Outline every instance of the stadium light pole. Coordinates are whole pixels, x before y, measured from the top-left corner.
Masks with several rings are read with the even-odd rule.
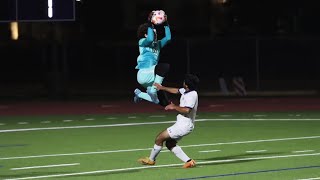
[[[51,18],[53,17],[53,5],[52,0],[48,0],[48,17]]]

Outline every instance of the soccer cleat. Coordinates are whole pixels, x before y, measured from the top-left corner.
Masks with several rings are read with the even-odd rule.
[[[192,168],[192,167],[196,166],[196,162],[192,159],[190,161],[185,163],[183,166],[183,168]]]
[[[137,103],[142,100],[142,99],[137,95],[141,93],[141,90],[137,89],[135,89],[134,92],[135,96],[134,97],[134,102]]]
[[[143,165],[155,165],[155,161],[150,160],[149,157],[146,157],[144,158],[137,159],[139,160],[137,161]]]

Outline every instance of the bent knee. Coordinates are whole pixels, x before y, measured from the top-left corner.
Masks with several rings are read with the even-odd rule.
[[[165,142],[167,143],[165,144],[168,149],[170,150],[174,147],[175,147],[177,142],[174,140],[170,140]]]

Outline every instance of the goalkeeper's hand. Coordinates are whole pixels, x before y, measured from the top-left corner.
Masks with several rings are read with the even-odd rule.
[[[169,26],[168,19],[167,20],[167,15],[165,15],[165,20],[163,24],[165,26]]]
[[[154,28],[154,24],[152,22],[152,17],[154,16],[154,12],[156,11],[151,11],[153,12],[150,12],[147,19],[147,24],[148,22],[149,27]]]

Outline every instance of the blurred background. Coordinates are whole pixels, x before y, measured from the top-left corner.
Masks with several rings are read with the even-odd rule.
[[[167,13],[172,35],[172,42],[161,51],[160,61],[171,63],[171,70],[163,84],[179,86],[185,73],[197,74],[201,80],[200,94],[214,96],[297,95],[317,95],[320,88],[320,52],[320,29],[319,20],[320,14],[315,1],[287,0],[275,1],[253,0],[121,0],[114,1],[86,0],[0,0],[0,99],[34,99],[38,98],[53,99],[89,98],[94,97],[102,98],[133,97],[133,90],[140,87],[136,80],[136,59],[139,53],[136,32],[139,25],[147,20],[148,13],[153,10],[162,9]],[[158,30],[161,38],[163,28],[159,25]]]

